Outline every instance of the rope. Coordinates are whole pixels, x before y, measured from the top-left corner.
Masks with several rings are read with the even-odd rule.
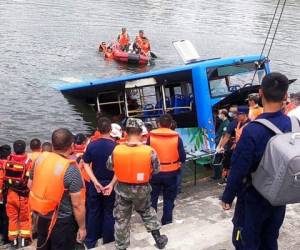
[[[282,0],[278,0],[273,16],[270,24],[266,38],[262,49],[260,55],[259,60],[260,62],[263,55],[263,54],[270,36],[273,25],[274,22],[277,15],[278,9],[280,5],[281,1]],[[274,42],[278,29],[286,4],[287,0],[284,0],[280,14],[277,22],[276,26],[271,42],[266,58],[270,57],[269,56]],[[251,85],[253,84],[258,68],[256,68],[253,77],[251,81]],[[259,67],[259,64],[258,65]]]
[[[275,38],[275,37],[277,33],[280,22],[285,8],[287,0],[284,0],[284,1],[280,15],[277,23],[273,38],[272,39],[270,47],[268,52],[267,56],[268,58],[271,51]]]
[[[269,36],[271,32],[271,30],[273,26],[274,21],[276,17],[277,13],[281,0],[278,0],[277,5],[274,12],[271,23],[270,24],[268,31],[263,47],[260,55],[260,60],[262,56],[266,46],[267,42],[269,38]]]

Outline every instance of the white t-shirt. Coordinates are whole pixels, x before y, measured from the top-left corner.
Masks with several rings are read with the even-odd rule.
[[[296,117],[300,122],[300,106],[297,107],[289,112],[288,115],[289,117],[293,116]]]

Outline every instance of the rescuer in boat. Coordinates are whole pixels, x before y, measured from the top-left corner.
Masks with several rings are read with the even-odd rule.
[[[37,159],[30,173],[30,179],[27,186],[31,189],[29,201],[31,210],[38,215],[37,238],[37,249],[46,250],[75,250],[76,240],[82,242],[85,238],[86,234],[85,221],[85,196],[84,183],[80,171],[75,161],[68,159],[73,150],[73,145],[74,137],[69,130],[61,128],[54,131],[52,137],[53,152],[43,152],[41,156]]]
[[[142,130],[144,125],[141,119],[129,118],[126,124],[126,130],[128,137],[127,143],[117,145],[107,163],[108,169],[114,170],[115,176],[117,183],[115,188],[116,194],[116,201],[114,210],[115,224],[115,245],[118,250],[124,250],[128,248],[130,244],[130,221],[133,209],[140,214],[142,218],[147,231],[151,233],[155,241],[158,248],[163,249],[166,245],[169,239],[164,235],[160,235],[160,231],[161,225],[154,210],[151,206],[151,198],[150,194],[151,190],[150,181],[151,177],[159,172],[159,162],[156,153],[151,147],[142,144]]]
[[[5,184],[8,188],[7,195],[7,199],[6,210],[9,221],[8,237],[11,242],[13,248],[18,248],[18,237],[21,241],[21,247],[25,247],[31,243],[32,227],[31,220],[31,216],[29,204],[28,199],[29,193],[29,189],[27,185],[29,177],[29,172],[31,168],[32,164],[31,160],[25,152],[26,148],[26,143],[22,140],[16,140],[13,144],[14,153],[10,155],[5,163],[5,174],[4,181],[5,179]]]
[[[133,45],[133,48],[136,53],[141,53],[147,55],[150,50],[151,50],[150,43],[148,38],[144,36],[144,31],[142,30],[140,30],[138,35],[136,36],[135,41]]]
[[[120,34],[118,36],[117,41],[118,41],[120,46],[122,50],[123,51],[127,51],[129,50],[130,42],[130,38],[127,32],[126,28],[122,28],[122,30]]]
[[[164,114],[159,119],[159,128],[151,131],[148,139],[147,144],[154,148],[157,153],[160,164],[160,172],[152,178],[151,182],[152,190],[151,196],[152,206],[157,211],[157,205],[159,196],[162,191],[163,193],[163,215],[161,221],[163,225],[167,224],[172,223],[173,219],[173,214],[174,204],[177,194],[178,189],[177,184],[178,176],[181,164],[185,162],[186,158],[186,154],[184,149],[183,142],[178,133],[171,129],[173,118],[168,114]]]
[[[229,210],[232,206],[233,200],[237,195],[237,201],[233,221],[234,228],[232,237],[234,246],[238,249],[263,249],[278,250],[278,245],[277,240],[279,235],[279,231],[284,219],[285,215],[286,206],[273,206],[255,189],[251,183],[251,173],[255,172],[265,151],[268,142],[274,134],[270,129],[256,122],[250,122],[244,129],[241,137],[233,154],[231,162],[231,170],[225,190],[222,199],[223,203],[222,205],[224,210]],[[278,127],[283,132],[287,132],[291,131],[291,121],[289,117],[283,114],[282,109],[283,102],[286,98],[289,84],[287,77],[279,73],[272,72],[264,77],[262,81],[260,93],[262,100],[264,111],[258,118],[266,119]]]
[[[259,96],[256,94],[252,94],[248,96],[249,115],[249,119],[252,121],[256,119],[256,117],[263,113],[263,108],[259,106]]]

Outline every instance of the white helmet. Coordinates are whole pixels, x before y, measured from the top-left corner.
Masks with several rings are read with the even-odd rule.
[[[114,138],[122,138],[122,129],[120,125],[116,123],[112,123],[111,125],[111,129],[110,136]]]

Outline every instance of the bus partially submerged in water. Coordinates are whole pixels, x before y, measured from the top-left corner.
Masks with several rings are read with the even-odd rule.
[[[57,89],[65,95],[79,99],[91,105],[97,111],[112,116],[118,116],[121,121],[129,117],[135,117],[151,123],[155,126],[157,117],[166,113],[171,114],[178,126],[177,131],[182,135],[187,152],[206,151],[215,150],[215,132],[214,111],[223,108],[227,108],[232,105],[246,104],[247,96],[252,93],[257,93],[263,76],[269,72],[269,62],[266,58],[256,55],[227,58],[221,58],[205,60],[167,69],[123,76],[110,79],[104,79],[78,83],[56,85]]]

